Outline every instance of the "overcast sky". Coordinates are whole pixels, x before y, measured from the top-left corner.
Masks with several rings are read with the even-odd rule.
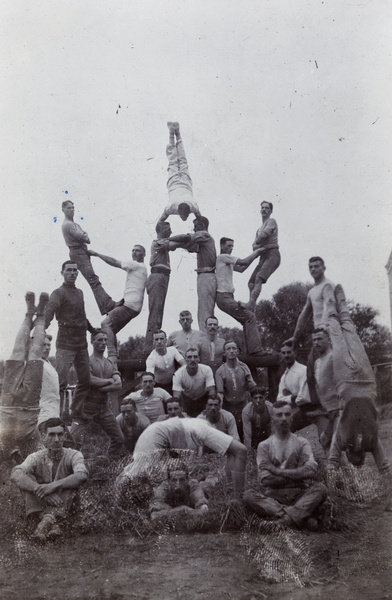
[[[129,259],[133,243],[142,243],[149,251],[156,221],[167,202],[165,146],[168,138],[166,120],[180,121],[197,203],[210,221],[210,231],[217,243],[222,235],[235,238],[234,256],[248,256],[260,220],[259,205],[262,200],[272,201],[279,230],[282,264],[262,290],[263,298],[270,298],[280,286],[297,280],[310,281],[306,262],[311,255],[321,255],[327,263],[327,277],[344,285],[348,297],[379,309],[382,323],[390,326],[388,287],[385,265],[392,249],[390,193],[391,187],[391,43],[392,5],[384,0],[307,0],[213,0],[188,3],[169,0],[34,2],[2,2],[1,88],[2,92],[1,162],[2,190],[1,279],[3,317],[0,322],[0,358],[8,354],[25,309],[23,296],[26,290],[50,292],[61,284],[60,265],[69,256],[61,233],[61,203],[66,197],[76,204],[75,220],[91,235],[91,248],[119,259]],[[172,254],[172,273],[163,326],[167,333],[178,328],[178,311],[188,308],[196,315],[196,258],[181,250]],[[121,299],[126,274],[93,258],[96,272],[115,299]],[[119,341],[146,331],[147,297],[141,315],[120,332]],[[91,292],[81,274],[76,284],[84,290],[88,318],[96,326],[101,320]],[[235,275],[236,298],[246,300],[249,271]],[[170,217],[174,234],[192,230],[192,222]],[[221,325],[236,326],[236,322],[216,309]]]

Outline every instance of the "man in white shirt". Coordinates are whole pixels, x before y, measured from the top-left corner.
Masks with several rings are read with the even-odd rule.
[[[42,384],[39,405],[40,411],[38,417],[38,429],[42,437],[43,434],[45,423],[48,419],[60,417],[60,397],[59,378],[56,370],[48,359],[51,347],[52,335],[45,334],[42,351],[43,369]]]
[[[306,366],[299,363],[295,360],[296,356],[293,344],[289,342],[285,342],[282,346],[280,352],[282,361],[285,363],[286,368],[280,380],[278,392],[277,401],[283,401],[300,406],[310,403],[310,399],[307,381],[307,371]]]
[[[161,387],[154,388],[155,379],[154,374],[149,372],[144,372],[141,376],[142,389],[132,393],[125,397],[122,403],[125,404],[129,399],[135,402],[137,412],[138,412],[144,415],[149,419],[151,423],[157,421],[158,417],[165,414],[164,403],[171,398],[171,395]]]
[[[203,333],[197,330],[193,330],[191,326],[193,321],[192,315],[189,310],[184,310],[180,312],[179,321],[182,329],[171,333],[167,340],[167,347],[175,346],[184,357],[187,350],[194,347],[200,352],[200,346],[204,337]]]
[[[155,376],[155,383],[160,387],[164,389],[170,394],[172,394],[172,379],[177,367],[185,365],[185,361],[182,355],[175,346],[167,347],[167,338],[166,333],[162,330],[158,330],[153,333],[153,341],[154,349],[149,355],[146,360],[146,370],[154,374]]]
[[[254,313],[240,305],[234,298],[233,271],[243,273],[250,265],[265,249],[259,248],[246,258],[242,259],[235,257],[231,255],[234,245],[234,240],[223,236],[220,241],[221,254],[217,257],[216,266],[217,289],[216,302],[217,306],[224,312],[231,316],[243,326],[246,349],[246,354],[260,354],[262,350],[260,338]]]
[[[185,354],[186,365],[177,370],[173,377],[173,397],[181,400],[182,405],[189,417],[197,417],[205,406],[207,399],[216,395],[215,384],[213,373],[210,367],[199,364],[200,360],[197,348],[189,348]]]
[[[145,250],[143,246],[139,245],[135,245],[132,250],[132,261],[120,261],[114,258],[89,250],[89,255],[98,257],[111,266],[125,270],[127,273],[124,294],[124,304],[111,310],[102,322],[102,330],[107,334],[107,341],[108,357],[113,363],[117,363],[117,345],[116,334],[134,318],[139,314],[142,308],[147,278],[147,271],[144,264]]]

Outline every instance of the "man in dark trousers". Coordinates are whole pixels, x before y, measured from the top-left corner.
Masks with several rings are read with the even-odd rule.
[[[60,393],[62,397],[67,386],[68,373],[73,363],[77,374],[78,380],[71,407],[73,419],[83,417],[83,406],[90,388],[90,371],[86,335],[87,330],[91,332],[96,331],[87,320],[85,310],[83,292],[74,285],[78,274],[78,269],[76,263],[69,260],[63,263],[61,271],[64,281],[61,287],[53,291],[49,299],[45,313],[45,331],[55,316],[58,322],[58,333],[56,343],[56,369],[59,375]]]

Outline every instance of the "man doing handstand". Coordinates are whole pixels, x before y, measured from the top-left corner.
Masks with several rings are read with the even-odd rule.
[[[160,221],[165,221],[169,215],[178,214],[183,221],[186,221],[190,213],[194,213],[196,217],[200,216],[200,212],[198,206],[194,201],[193,194],[192,180],[189,174],[188,165],[180,132],[179,122],[168,122],[167,125],[169,129],[169,143],[166,148],[166,153],[168,160],[168,175],[167,186],[169,197],[169,202],[159,220]]]

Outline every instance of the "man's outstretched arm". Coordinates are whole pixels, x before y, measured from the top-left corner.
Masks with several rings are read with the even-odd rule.
[[[88,252],[90,256],[95,256],[101,259],[109,265],[117,268],[121,268],[121,261],[109,256],[101,254],[95,251],[91,250],[88,251]]]
[[[245,271],[256,258],[260,256],[261,253],[265,251],[265,249],[263,248],[259,248],[247,257],[242,259],[237,259],[237,260],[234,266],[234,271],[239,272],[241,273]]]

